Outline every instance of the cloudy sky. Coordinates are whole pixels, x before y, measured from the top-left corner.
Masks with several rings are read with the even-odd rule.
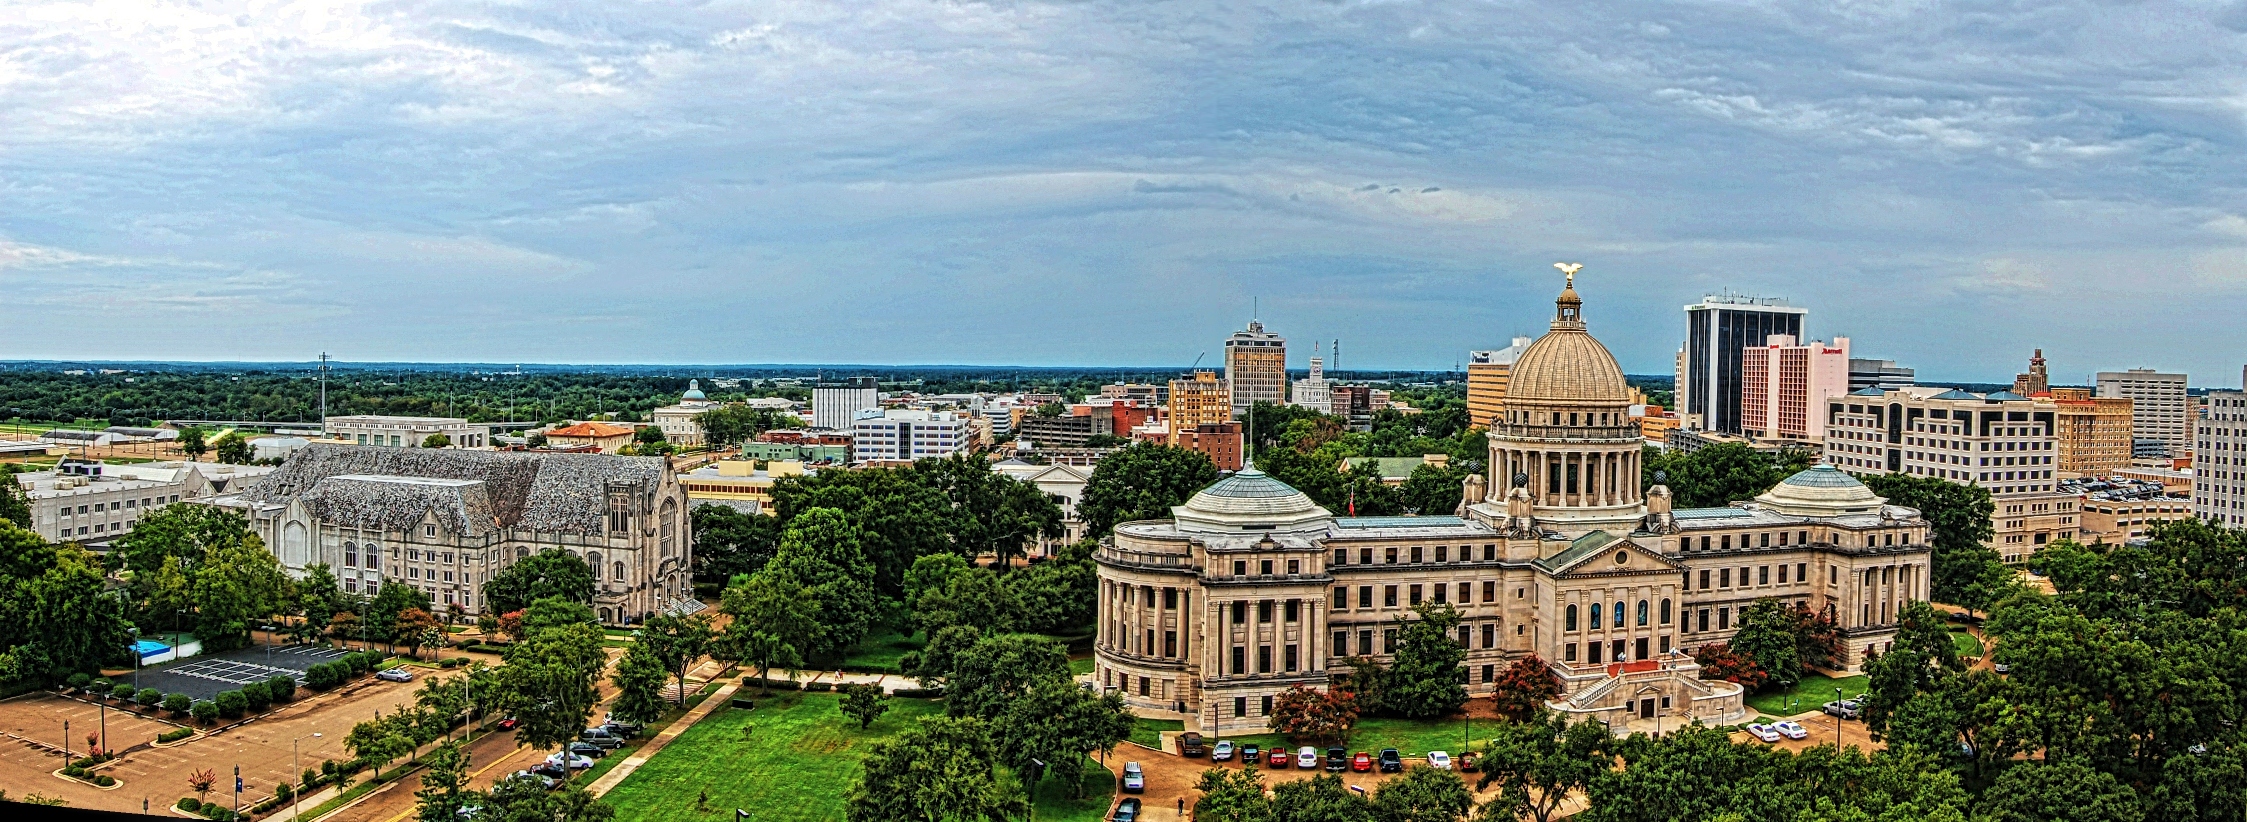
[[[1683,329],[1682,305],[1718,289],[1782,296],[1810,308],[1810,330],[1945,379],[2006,379],[2042,346],[2060,381],[2133,365],[2189,370],[2196,385],[2237,386],[2247,317],[2247,8],[2223,3],[2022,2],[1610,3],[1068,0],[1064,2],[460,2],[282,3],[16,0],[0,21],[0,284],[15,333],[0,336],[0,358],[306,359],[324,349],[346,360],[1177,364],[1211,351],[1252,309],[1307,357],[1310,340],[1342,338],[1347,366],[1449,368],[1466,351],[1542,330],[1559,283],[1552,261],[1581,261],[1588,319],[1629,371],[1666,374]]]

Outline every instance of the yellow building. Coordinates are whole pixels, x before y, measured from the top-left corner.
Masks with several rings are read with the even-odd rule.
[[[1211,371],[1196,371],[1190,379],[1171,380],[1170,384],[1169,407],[1169,445],[1179,445],[1179,432],[1195,430],[1197,426],[1205,424],[1219,424],[1234,421],[1232,398],[1226,382]]]
[[[1514,337],[1510,346],[1504,349],[1470,351],[1467,364],[1467,402],[1471,426],[1487,429],[1503,410],[1512,365],[1533,341],[1528,337]]]
[[[2058,440],[2058,471],[2082,475],[2102,473],[2130,466],[2132,454],[2132,400],[2125,397],[2094,397],[2088,388],[2056,388],[2049,391],[2058,408],[2055,427]]]
[[[772,492],[775,481],[781,478],[808,475],[804,462],[791,460],[766,462],[763,469],[756,468],[758,462],[750,460],[722,460],[681,476],[680,481],[692,504],[713,503],[723,504],[754,513],[774,514]]]

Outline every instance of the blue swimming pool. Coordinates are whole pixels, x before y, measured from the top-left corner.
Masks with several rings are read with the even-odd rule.
[[[135,642],[135,649],[142,658],[170,651],[172,646],[163,642],[142,639]]]

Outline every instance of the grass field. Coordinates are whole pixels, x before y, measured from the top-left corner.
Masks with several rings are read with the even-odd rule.
[[[1069,668],[1072,675],[1081,675],[1093,673],[1096,667],[1095,660],[1088,658],[1083,659],[1070,660]]]
[[[871,743],[896,735],[921,720],[944,713],[941,702],[900,698],[891,702],[891,710],[865,731],[839,711],[837,698],[830,694],[781,692],[752,710],[720,709],[693,726],[605,796],[617,810],[617,822],[705,819],[722,822],[738,807],[760,822],[829,822],[844,819],[845,798],[860,776],[859,762]],[[1114,778],[1104,769],[1093,768],[1086,785],[1088,800],[1066,800],[1064,787],[1050,782],[1038,791],[1036,819],[1057,822],[1095,822],[1107,812]],[[706,788],[714,814],[698,814],[694,804]]]
[[[1136,718],[1128,739],[1133,742],[1152,748],[1160,748],[1160,733],[1168,731],[1179,731],[1183,729],[1183,722],[1179,720]]]
[[[1861,675],[1837,679],[1815,674],[1806,674],[1803,680],[1791,689],[1752,695],[1745,700],[1748,706],[1766,715],[1782,717],[1817,709],[1826,702],[1834,700],[1836,688],[1840,688],[1845,697],[1859,696],[1867,690],[1868,677]]]
[[[900,673],[900,662],[905,653],[921,650],[926,644],[917,635],[909,636],[886,630],[868,636],[845,654],[842,665],[849,669],[873,672]]]
[[[1984,650],[1981,641],[1966,631],[1953,630],[1952,637],[1958,654],[1965,657],[1978,657],[1982,655]]]

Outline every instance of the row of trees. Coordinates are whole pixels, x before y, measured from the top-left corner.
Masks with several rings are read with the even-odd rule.
[[[1697,647],[1692,654],[1702,667],[1701,678],[1730,681],[1743,685],[1749,693],[1794,687],[1806,672],[1815,669],[1838,670],[1842,651],[1841,636],[1831,607],[1817,610],[1764,597],[1740,611],[1737,631],[1729,643],[1714,643]]]

